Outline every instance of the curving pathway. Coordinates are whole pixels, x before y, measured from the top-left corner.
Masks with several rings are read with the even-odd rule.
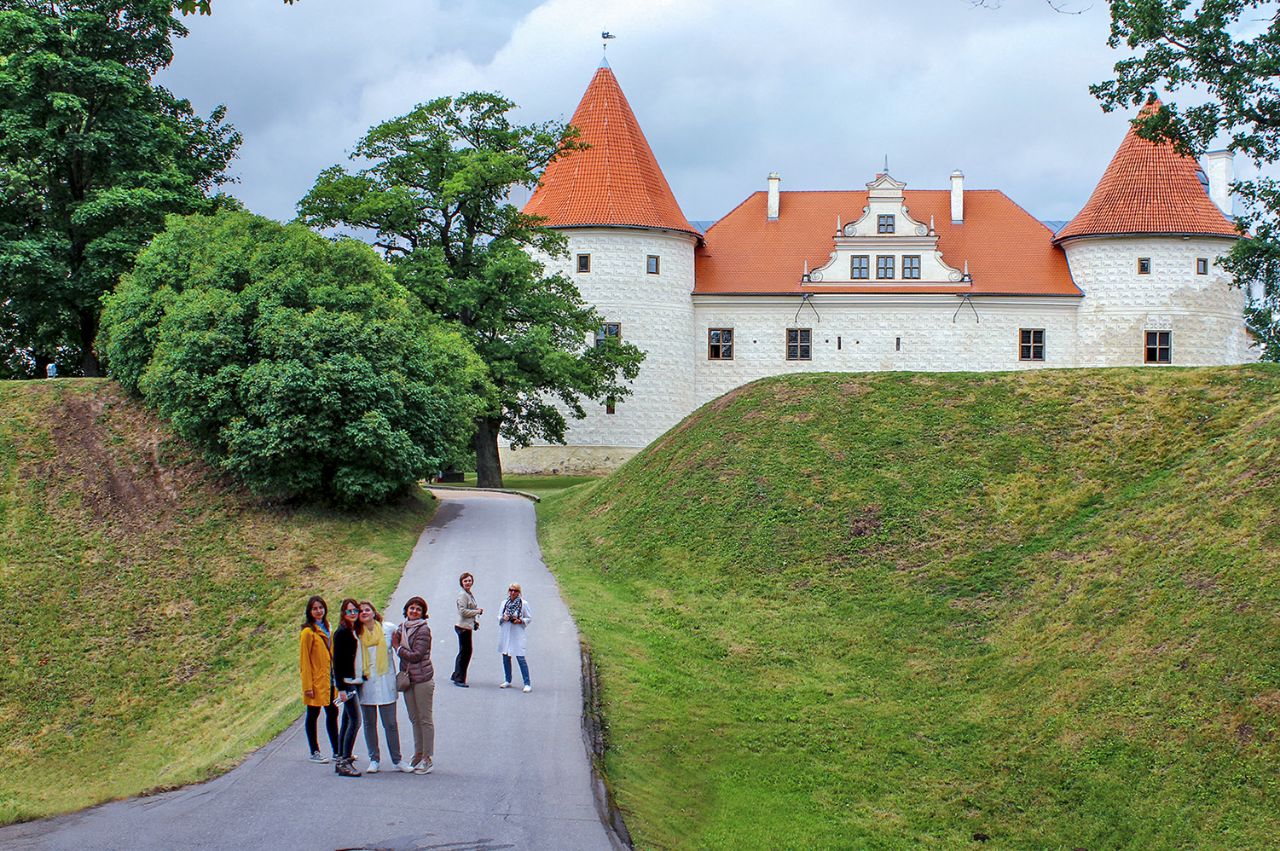
[[[520,497],[494,493],[437,491],[442,505],[420,539],[387,611],[393,621],[408,597],[418,593],[429,602],[434,639],[436,752],[434,773],[422,777],[392,772],[352,779],[336,777],[331,766],[306,762],[306,740],[300,721],[225,776],[171,793],[111,803],[70,815],[0,829],[0,847],[7,849],[451,849],[554,849],[562,851],[620,848],[599,817],[582,726],[580,653],[576,628],[539,553],[532,503]],[[535,616],[527,634],[533,692],[500,689],[501,665],[496,649],[496,612],[510,581],[520,581]],[[469,673],[470,689],[459,689],[449,683],[456,647],[453,623],[458,574],[465,569],[477,575],[476,598],[486,610]],[[411,729],[400,701],[401,748],[412,754]],[[363,734],[356,745],[357,766],[365,767]]]

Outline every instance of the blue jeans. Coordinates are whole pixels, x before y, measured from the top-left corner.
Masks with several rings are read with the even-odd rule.
[[[349,759],[352,758],[357,733],[361,725],[361,716],[358,696],[358,692],[352,691],[348,699],[342,704],[342,715],[339,736],[339,756]]]
[[[524,685],[529,686],[530,682],[528,668],[525,656],[518,656],[516,657],[523,679]],[[504,674],[504,682],[511,682],[512,677],[511,660],[511,656],[507,654],[502,654]]]

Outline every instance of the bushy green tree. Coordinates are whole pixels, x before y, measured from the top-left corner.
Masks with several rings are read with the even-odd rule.
[[[170,0],[0,0],[0,303],[8,317],[7,358],[22,367],[16,372],[42,372],[44,363],[57,360],[87,375],[98,375],[99,364],[92,347],[99,320],[100,299],[130,267],[137,252],[162,227],[165,214],[209,211],[215,203],[208,194],[224,181],[224,172],[241,140],[218,107],[207,119],[195,114],[189,102],[150,82],[154,74],[172,61],[172,39],[186,35]]]
[[[636,346],[611,339],[597,348],[587,343],[604,320],[564,275],[548,275],[529,252],[557,256],[566,251],[564,238],[506,202],[513,186],[533,187],[549,161],[580,146],[575,132],[561,124],[516,125],[508,119],[514,103],[492,92],[437,98],[400,117],[378,124],[357,144],[351,158],[366,166],[350,173],[337,165],[324,171],[298,206],[301,219],[316,227],[348,226],[358,233],[370,233],[395,270],[397,278],[419,296],[428,309],[460,326],[486,365],[495,392],[488,407],[477,417],[475,442],[477,482],[486,487],[503,484],[497,444],[501,432],[517,447],[539,438],[563,443],[566,423],[558,402],[575,417],[583,417],[582,399],[602,400],[627,396],[644,354]]]
[[[276,498],[320,500],[347,506],[386,499],[437,470],[469,442],[484,386],[484,367],[461,335],[430,319],[415,297],[395,281],[386,263],[367,246],[354,240],[328,241],[300,225],[284,225],[242,212],[226,211],[213,216],[172,217],[106,301],[99,344],[112,376],[158,409],[182,435],[203,448],[217,465],[241,478],[254,492]]]

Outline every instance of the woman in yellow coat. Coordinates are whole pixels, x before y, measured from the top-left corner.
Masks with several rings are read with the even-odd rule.
[[[335,694],[332,678],[332,638],[327,618],[327,605],[321,596],[312,596],[308,601],[300,637],[300,668],[303,698],[306,709],[306,731],[310,753],[309,762],[327,764],[331,760],[320,752],[317,737],[317,722],[322,707],[326,716],[326,729],[333,754],[338,753],[338,710],[334,704]]]

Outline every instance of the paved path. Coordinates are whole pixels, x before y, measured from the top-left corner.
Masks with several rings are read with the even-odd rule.
[[[348,780],[306,760],[306,738],[299,722],[232,771],[216,780],[161,795],[112,803],[67,816],[0,829],[0,847],[28,849],[357,849],[602,849],[615,847],[597,812],[581,722],[582,699],[578,634],[537,546],[533,505],[519,496],[438,491],[443,504],[420,539],[387,612],[398,616],[406,599],[417,593],[428,600],[434,637],[436,753],[434,773],[424,776],[384,773]],[[500,688],[501,660],[497,650],[496,612],[510,581],[520,581],[535,616],[527,635],[533,692]],[[471,689],[459,689],[448,683],[457,647],[452,627],[458,575],[464,569],[476,574],[476,598],[486,610],[470,671]],[[412,755],[411,729],[401,700],[400,729],[404,753]],[[355,746],[360,768],[365,765],[362,733]],[[327,595],[336,610],[336,591]]]

